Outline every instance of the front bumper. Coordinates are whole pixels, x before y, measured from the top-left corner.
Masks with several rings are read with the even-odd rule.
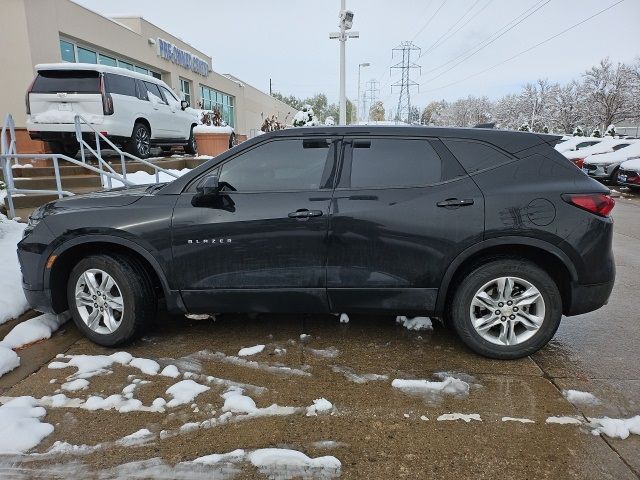
[[[26,288],[23,282],[23,291],[27,300],[28,304],[35,310],[44,313],[61,313],[59,312],[55,312],[52,303],[51,298],[51,294],[50,290],[33,290]]]
[[[596,179],[605,179],[612,178],[612,175],[618,166],[618,164],[612,164],[608,165],[604,164],[588,164],[584,163],[582,168],[583,172],[589,176]]]
[[[587,285],[572,284],[570,293],[571,297],[570,307],[564,314],[568,316],[577,315],[590,312],[598,309],[607,304],[615,282],[613,281],[599,284]]]

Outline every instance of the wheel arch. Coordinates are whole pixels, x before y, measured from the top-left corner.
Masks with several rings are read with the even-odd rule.
[[[136,261],[148,274],[156,290],[167,302],[167,307],[177,302],[179,309],[183,309],[181,300],[170,288],[165,272],[155,258],[146,250],[134,242],[126,239],[107,235],[96,235],[89,238],[77,238],[69,241],[52,252],[50,258],[55,255],[55,260],[51,269],[45,269],[44,282],[44,288],[51,292],[51,301],[54,311],[59,312],[68,309],[66,291],[67,283],[70,272],[80,259],[90,254],[103,253],[110,253],[124,255]]]
[[[571,283],[577,281],[578,277],[577,271],[567,254],[554,245],[538,239],[522,237],[502,237],[484,241],[462,252],[451,262],[446,271],[441,282],[436,303],[436,313],[440,318],[445,314],[452,299],[459,279],[463,277],[465,273],[474,268],[479,264],[491,259],[506,258],[526,259],[537,265],[548,273],[555,282],[561,294],[564,313],[568,310],[571,304]]]
[[[134,122],[130,136],[133,136],[133,131],[137,123],[141,123],[143,124],[149,129],[150,139],[153,137],[153,130],[151,127],[150,123],[145,117],[139,116],[134,120]]]

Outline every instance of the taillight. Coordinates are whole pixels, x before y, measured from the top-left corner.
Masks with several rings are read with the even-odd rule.
[[[615,204],[615,200],[608,195],[601,193],[596,193],[592,194],[566,194],[562,195],[563,200],[577,207],[597,215],[604,217],[608,216]]]
[[[572,160],[575,165],[579,168],[582,168],[584,164],[584,158],[577,158]]]
[[[102,75],[100,79],[100,87],[102,99],[103,111],[103,115],[112,115],[114,112],[113,100],[110,94],[106,92],[106,88],[105,84],[104,75]]]
[[[30,94],[33,88],[33,86],[37,77],[35,77],[30,84],[27,90],[25,97],[26,111],[27,115],[30,115]]]

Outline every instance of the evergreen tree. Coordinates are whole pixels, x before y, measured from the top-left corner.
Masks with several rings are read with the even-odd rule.
[[[606,131],[605,135],[608,136],[614,137],[616,134],[615,126],[612,124],[610,125],[609,125]]]
[[[530,132],[530,129],[528,124],[527,123],[523,123],[518,130],[521,131],[526,132]]]
[[[573,136],[577,136],[581,137],[584,136],[584,133],[581,127],[580,126],[576,126],[573,132]]]
[[[594,129],[591,135],[592,137],[599,138],[602,136],[600,131],[597,127],[596,129]]]

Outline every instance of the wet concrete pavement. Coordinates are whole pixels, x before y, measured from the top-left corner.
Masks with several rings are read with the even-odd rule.
[[[288,447],[315,457],[332,454],[342,462],[341,478],[526,478],[637,479],[640,475],[640,435],[621,440],[592,434],[586,418],[607,416],[626,418],[640,414],[640,200],[620,199],[614,211],[617,281],[609,304],[597,312],[565,319],[549,346],[530,358],[508,362],[485,359],[467,351],[452,333],[436,324],[433,331],[414,332],[397,325],[391,317],[352,316],[349,324],[340,324],[334,316],[220,316],[216,321],[173,318],[160,322],[148,336],[125,349],[135,356],[156,359],[161,365],[176,364],[182,372],[192,372],[200,382],[206,375],[250,385],[245,389],[260,408],[275,404],[302,408],[289,416],[236,417],[227,423],[180,433],[181,424],[219,418],[224,401],[220,396],[228,386],[215,382],[191,404],[176,407],[165,413],[145,412],[88,411],[76,408],[47,408],[46,420],[56,428],[35,450],[44,453],[57,441],[88,445],[105,444],[94,452],[0,460],[0,476],[22,478],[119,478],[212,478],[210,472],[175,465],[201,456],[243,448]],[[145,375],[130,367],[116,366],[111,374],[92,377],[88,390],[67,394],[70,398],[119,393],[131,382],[130,374],[151,382],[137,387],[135,397],[148,405],[178,379]],[[45,367],[25,378],[16,371],[14,385],[0,384],[1,395],[51,395],[74,369],[54,370]],[[468,394],[409,394],[390,386],[393,378],[437,380],[436,372],[447,372],[471,384]],[[63,332],[42,344],[41,362],[49,362],[47,342],[70,354],[112,354],[80,337],[69,324]],[[125,448],[110,443],[143,427],[157,434],[151,442]],[[241,464],[218,471],[216,478],[265,478],[250,465]],[[594,405],[572,405],[562,395],[563,388],[592,392],[601,402]],[[321,396],[334,403],[334,413],[307,417],[304,408]],[[233,360],[240,348],[265,343],[264,351],[246,359],[256,364]],[[438,421],[439,416],[452,413],[477,414],[482,421]],[[582,425],[546,423],[552,415],[578,418]],[[535,423],[503,422],[503,417],[527,418]],[[365,373],[386,376],[364,381]],[[39,361],[34,353],[27,365]],[[278,368],[282,365],[292,368],[294,373]],[[132,468],[120,466],[135,461]]]

